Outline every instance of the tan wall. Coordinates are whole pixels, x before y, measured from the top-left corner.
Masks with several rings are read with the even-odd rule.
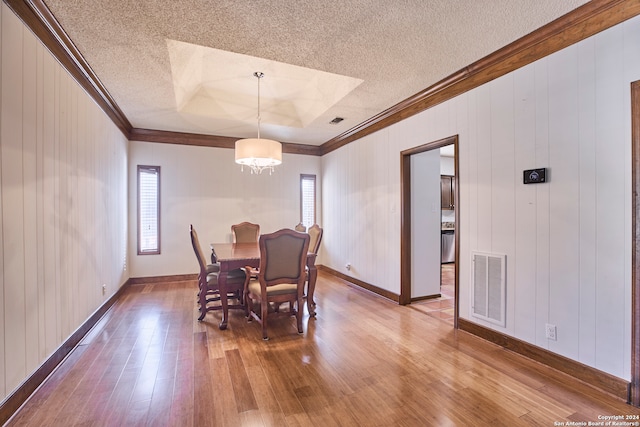
[[[323,156],[324,265],[386,290],[400,293],[400,151],[459,134],[460,224],[456,225],[460,238],[460,316],[469,320],[623,378],[630,379],[631,211],[631,149],[630,82],[640,79],[640,17],[634,18],[437,106]],[[501,328],[471,315],[471,254],[475,251],[506,255],[506,326]],[[523,169],[549,167],[549,183],[528,186],[522,184]],[[557,325],[557,342],[545,338],[545,323]],[[343,267],[348,261],[352,267],[349,273]]]
[[[107,299],[127,280],[127,140],[105,115],[3,2],[0,12],[0,312],[0,400],[8,395],[29,375]],[[106,285],[106,294],[102,292],[102,284]]]
[[[261,233],[268,233],[283,228],[293,228],[300,220],[300,174],[317,174],[317,221],[321,224],[321,194],[320,157],[284,154],[282,165],[278,166],[273,174],[252,175],[246,168],[243,173],[234,161],[234,150],[228,149],[130,141],[129,156],[129,222],[131,230],[129,244],[132,277],[142,277],[197,273],[198,267],[189,237],[189,223],[196,228],[203,251],[210,254],[209,243],[232,241],[231,225],[244,221],[261,224]],[[136,182],[136,165],[155,165],[161,167],[161,255],[137,255]],[[322,249],[317,262],[321,263]]]

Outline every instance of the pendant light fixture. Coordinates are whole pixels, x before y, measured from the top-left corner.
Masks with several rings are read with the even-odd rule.
[[[259,174],[268,169],[270,174],[274,172],[274,166],[282,164],[282,146],[280,142],[273,140],[260,138],[260,81],[265,75],[261,72],[254,72],[253,74],[258,80],[258,116],[257,114],[258,129],[257,138],[249,138],[236,141],[235,146],[235,162],[242,165],[241,171],[247,165],[250,169],[252,174]]]

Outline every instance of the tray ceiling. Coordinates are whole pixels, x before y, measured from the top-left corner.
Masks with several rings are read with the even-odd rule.
[[[261,81],[261,136],[293,143],[320,145],[470,64],[584,4],[585,0],[500,0],[482,1],[460,0],[408,0],[397,2],[375,0],[308,2],[281,0],[257,3],[249,0],[190,1],[186,0],[168,2],[152,1],[112,0],[100,4],[87,0],[44,0],[47,6],[131,123],[136,128],[244,138],[255,137],[257,130],[257,80],[252,73],[260,70],[266,75]],[[338,124],[329,124],[336,117],[345,118]]]

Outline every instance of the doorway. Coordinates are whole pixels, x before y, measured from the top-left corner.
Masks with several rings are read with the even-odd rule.
[[[401,152],[401,289],[399,302],[403,305],[431,300],[435,303],[446,299],[453,300],[453,325],[457,328],[459,310],[458,306],[459,248],[459,236],[457,224],[459,224],[459,180],[455,179],[458,169],[458,139],[457,135],[429,143]],[[447,209],[442,210],[439,196],[437,205],[439,222],[437,238],[433,234],[428,239],[438,239],[437,244],[442,249],[442,232],[446,231],[448,240],[453,240],[453,258],[442,262],[442,252],[438,250],[436,268],[432,262],[429,272],[432,282],[435,272],[440,281],[436,292],[429,295],[415,297],[414,290],[424,284],[416,282],[422,278],[421,271],[422,266],[414,259],[420,253],[416,249],[415,236],[423,225],[421,210],[415,207],[420,201],[415,199],[415,192],[411,189],[417,185],[416,179],[422,172],[416,166],[416,158],[427,152],[439,158],[441,149],[449,159],[445,161],[449,166],[437,170],[437,175],[447,176],[450,187],[450,205],[443,206]],[[444,180],[437,180],[440,184],[437,189],[438,197],[444,189]],[[445,203],[443,195],[441,203]],[[431,270],[438,268],[437,272]]]
[[[629,403],[640,408],[640,253],[638,249],[640,245],[640,198],[639,194],[640,184],[640,80],[631,83],[632,160],[632,230],[633,234],[632,241],[632,295],[631,308],[632,312],[631,363],[631,380],[628,393]]]

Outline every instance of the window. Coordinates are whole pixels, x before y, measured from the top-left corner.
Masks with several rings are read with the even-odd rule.
[[[149,254],[160,254],[160,166],[146,166],[138,165],[137,169],[138,185],[137,203],[138,209],[138,255]]]
[[[301,190],[301,222],[308,228],[316,223],[316,175],[307,175],[303,174],[300,176]]]

